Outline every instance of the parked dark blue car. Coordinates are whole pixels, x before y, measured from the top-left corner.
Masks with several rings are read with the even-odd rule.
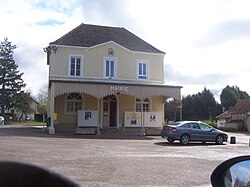
[[[175,140],[179,140],[181,144],[185,145],[192,141],[210,142],[214,142],[217,144],[222,144],[227,141],[228,137],[228,135],[224,132],[220,130],[216,129],[209,125],[205,123],[198,121],[185,121],[181,122],[176,122],[170,125],[165,125],[162,130],[161,134],[162,137],[167,139],[171,143],[175,141]]]

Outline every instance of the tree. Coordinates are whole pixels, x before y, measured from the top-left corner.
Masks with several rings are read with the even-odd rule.
[[[180,103],[181,102],[176,99],[168,99],[165,103],[164,107],[165,109],[165,120],[168,121],[174,121],[179,120],[179,113],[178,106]]]
[[[186,120],[192,120],[196,119],[196,114],[195,105],[196,107],[195,100],[195,95],[187,95],[187,96],[182,98],[183,110],[183,119]]]
[[[1,105],[0,103],[1,109],[1,115],[4,115],[5,111],[6,110],[10,109],[14,106],[15,100],[17,96],[23,87],[25,87],[24,80],[23,82],[22,77],[23,73],[19,73],[18,69],[18,65],[15,62],[13,57],[14,51],[15,48],[16,50],[16,46],[11,44],[12,43],[8,41],[8,38],[5,38],[3,42],[0,43],[0,99]]]
[[[246,93],[248,92],[242,91],[238,88],[240,87],[234,86],[231,87],[227,85],[222,91],[221,95],[220,96],[221,103],[225,110],[227,110],[231,107],[235,106],[235,105],[239,99],[244,99],[249,98],[249,95]]]
[[[183,102],[183,119],[186,120],[203,120],[214,119],[216,115],[218,115],[222,111],[221,107],[216,101],[214,97],[214,96],[209,89],[204,88],[204,90],[203,91],[198,93],[199,94],[188,95],[187,97],[183,97],[182,104]]]
[[[37,98],[38,104],[37,108],[38,112],[38,113],[43,114],[47,114],[47,110],[48,94],[48,88],[47,84],[45,84],[41,87],[43,88],[40,88],[36,98]]]
[[[212,93],[209,89],[204,88],[204,89],[200,94],[199,92],[202,107],[203,115],[202,117],[205,119],[214,119],[214,118],[216,114],[215,114],[217,103],[215,99],[213,94]]]
[[[21,111],[21,115],[18,120],[20,122],[23,117],[24,114],[25,116],[25,122],[27,119],[27,113],[29,113],[34,112],[32,108],[31,107],[31,94],[28,92],[21,91],[18,95],[17,98],[15,105],[15,107]]]

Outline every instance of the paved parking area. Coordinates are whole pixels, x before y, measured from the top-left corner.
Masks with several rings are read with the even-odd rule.
[[[87,136],[85,135],[61,134],[51,135],[44,133],[41,127],[33,126],[27,126],[5,125],[0,127],[0,159],[18,161],[31,163],[46,167],[69,177],[83,186],[167,186],[210,186],[210,176],[214,168],[223,161],[232,157],[249,154],[250,150],[249,143],[249,134],[233,133],[229,133],[229,141],[231,136],[236,136],[236,144],[225,143],[224,145],[193,143],[186,146],[182,146],[178,143],[170,144],[158,136],[149,136],[127,135],[122,134],[114,135],[107,134],[98,136],[94,135]]]

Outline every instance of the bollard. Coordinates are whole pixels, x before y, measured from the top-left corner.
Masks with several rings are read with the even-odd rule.
[[[236,144],[236,137],[232,136],[230,139],[230,144]]]

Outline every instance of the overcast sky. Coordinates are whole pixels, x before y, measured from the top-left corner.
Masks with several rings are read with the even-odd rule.
[[[174,85],[183,86],[182,95],[186,95],[201,92],[205,87],[209,89],[218,97],[222,89],[229,85],[231,86],[236,85],[242,90],[250,93],[249,81],[250,63],[250,1],[246,0],[152,0],[45,0],[0,0],[0,15],[1,19],[0,34],[0,42],[7,36],[13,45],[17,45],[15,52],[15,61],[19,66],[19,70],[24,73],[23,78],[27,85],[26,89],[30,89],[34,96],[40,88],[48,81],[48,67],[46,63],[46,55],[42,50],[51,42],[59,38],[82,23],[121,27],[125,28],[157,48],[167,53],[164,58],[165,66],[165,80],[167,85]]]

